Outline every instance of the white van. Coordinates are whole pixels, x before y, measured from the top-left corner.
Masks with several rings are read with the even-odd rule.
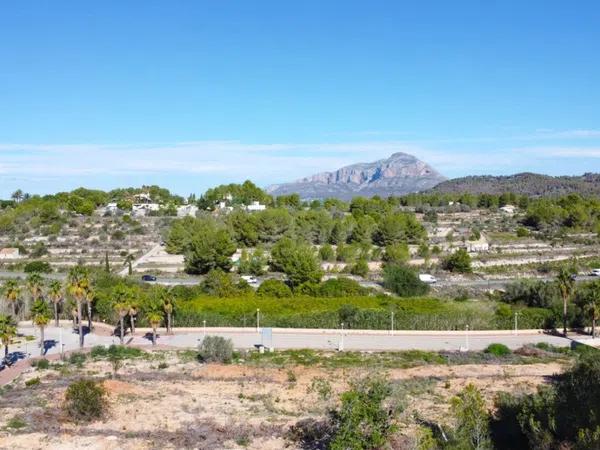
[[[600,278],[600,268],[594,268],[593,270],[592,268],[591,275],[594,276],[599,276]]]
[[[419,274],[419,277],[420,281],[421,281],[428,284],[433,284],[437,282],[437,279],[433,276],[429,274]]]

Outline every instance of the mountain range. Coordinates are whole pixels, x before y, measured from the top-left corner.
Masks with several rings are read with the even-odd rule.
[[[266,188],[269,194],[276,196],[298,193],[302,199],[321,199],[332,197],[347,200],[357,196],[363,196],[370,197],[376,195],[385,197],[395,195],[400,195],[427,190],[447,179],[426,163],[409,154],[399,152],[393,154],[388,158],[369,163],[360,163],[347,166],[332,172],[324,172],[304,178],[291,183],[273,185]]]
[[[447,193],[498,194],[509,192],[535,197],[564,195],[572,193],[600,196],[600,173],[589,173],[579,176],[553,176],[531,173],[521,173],[513,175],[501,176],[484,175],[480,176],[468,176],[449,180],[426,163],[409,154],[399,152],[393,154],[388,158],[369,163],[360,163],[347,166],[331,172],[323,172],[289,183],[272,185],[266,189],[269,194],[276,196],[298,193],[303,200],[334,198],[349,200],[357,196],[371,197],[377,195],[383,197],[403,195],[416,192]]]

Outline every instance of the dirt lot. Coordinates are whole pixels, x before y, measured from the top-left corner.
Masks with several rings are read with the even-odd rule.
[[[127,361],[116,379],[110,378],[111,366],[107,361],[88,361],[80,368],[70,364],[45,370],[32,369],[21,376],[9,388],[5,387],[0,398],[0,448],[21,449],[51,448],[56,449],[153,449],[172,448],[229,449],[245,448],[266,450],[298,447],[286,440],[285,435],[289,426],[304,418],[323,416],[351,380],[375,374],[365,367],[327,369],[299,366],[289,368],[255,367],[244,365],[202,365],[196,361],[183,359],[176,352],[159,352],[150,358]],[[392,369],[385,372],[395,389],[391,400],[401,406],[399,421],[401,432],[410,435],[415,410],[426,419],[444,422],[450,398],[470,382],[479,386],[491,406],[494,395],[500,391],[531,391],[554,374],[564,370],[560,362],[532,364],[498,365],[431,365],[402,369]],[[104,420],[87,425],[76,425],[68,421],[61,407],[67,384],[83,375],[102,379],[109,394],[110,412]],[[26,386],[25,381],[40,377],[40,383]]]

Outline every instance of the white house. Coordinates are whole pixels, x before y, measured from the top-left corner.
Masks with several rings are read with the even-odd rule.
[[[20,253],[18,248],[4,248],[0,249],[0,260],[10,260],[19,259],[20,257]]]
[[[187,217],[185,216],[195,217],[198,211],[198,207],[194,205],[182,205],[177,208],[177,217]]]
[[[261,211],[266,209],[266,205],[260,204],[260,202],[258,201],[253,201],[250,205],[246,206],[246,210],[249,211]]]
[[[223,201],[218,202],[215,207],[215,211],[218,212],[230,213],[233,209],[233,207],[229,206],[227,206],[227,202],[223,200]]]

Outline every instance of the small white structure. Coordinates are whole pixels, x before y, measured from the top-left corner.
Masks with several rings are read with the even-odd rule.
[[[114,215],[118,213],[119,209],[116,202],[113,202],[109,203],[103,207],[99,207],[96,211],[96,213],[103,216],[104,215],[111,214],[109,215]]]
[[[465,243],[467,251],[471,253],[475,253],[488,252],[489,250],[489,244],[485,239],[481,239],[477,241],[468,241]]]
[[[233,207],[227,205],[227,203],[224,199],[223,201],[218,202],[215,207],[215,211],[220,212],[228,213],[232,211],[233,209]]]
[[[106,212],[115,213],[118,211],[118,207],[116,202],[111,202],[106,205]]]
[[[198,211],[198,207],[194,205],[182,205],[177,208],[177,217],[187,217],[185,216],[195,217]]]
[[[246,210],[249,211],[262,211],[266,209],[266,205],[261,204],[259,201],[253,201],[250,205],[246,206]]]
[[[507,205],[500,207],[499,210],[507,214],[512,215],[516,212],[517,207],[513,205],[507,204]]]
[[[4,248],[0,249],[0,260],[12,260],[19,259],[20,257],[20,253],[18,248]]]
[[[485,235],[482,232],[478,240],[469,240],[465,241],[464,246],[469,253],[479,253],[488,252],[490,249],[490,245]]]
[[[136,204],[132,205],[132,215],[137,217],[146,216],[149,212],[153,211],[157,211],[160,209],[160,205],[156,203],[145,203],[141,204]]]
[[[149,193],[141,193],[139,194],[135,194],[134,197],[137,201],[139,203],[151,203],[152,201],[151,197]]]

